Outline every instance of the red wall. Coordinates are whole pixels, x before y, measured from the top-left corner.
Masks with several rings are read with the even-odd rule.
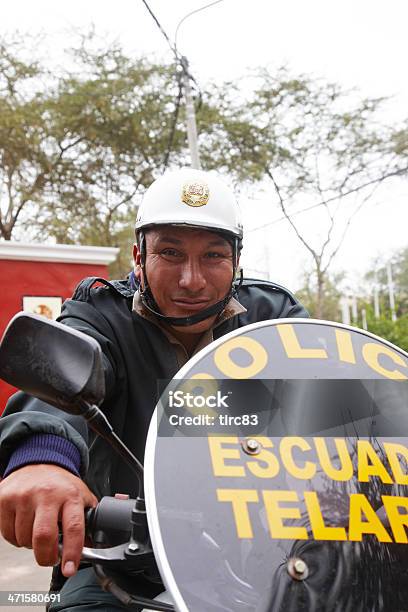
[[[1,288],[0,301],[0,338],[11,317],[22,309],[23,296],[45,296],[60,297],[64,299],[71,297],[76,286],[80,280],[87,276],[100,276],[104,278],[108,278],[108,269],[106,265],[85,264],[54,262],[11,260],[1,259],[0,264],[0,284]],[[14,389],[0,379],[0,415],[4,408],[6,401]]]

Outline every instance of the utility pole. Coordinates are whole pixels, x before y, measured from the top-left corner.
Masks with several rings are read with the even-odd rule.
[[[355,294],[353,293],[351,297],[351,307],[353,324],[356,324],[358,320],[358,316],[357,301]]]
[[[342,320],[343,324],[350,325],[350,317],[349,300],[347,296],[343,295],[343,296],[340,301],[340,304],[342,316]]]
[[[186,111],[186,120],[187,134],[191,160],[191,167],[197,169],[201,169],[200,158],[199,160],[198,144],[196,120],[194,102],[191,89],[189,72],[188,67],[188,61],[186,56],[182,56],[180,61],[183,70],[182,73],[182,78]]]
[[[377,320],[380,316],[379,294],[379,293],[377,273],[378,272],[375,272],[374,285],[374,315]]]
[[[366,309],[363,308],[361,312],[362,316],[362,326],[364,330],[368,330],[367,323]]]
[[[392,272],[391,263],[387,263],[387,278],[388,282],[389,298],[391,313],[391,317],[393,322],[394,322],[398,319],[397,318],[395,310],[394,289],[393,284]]]

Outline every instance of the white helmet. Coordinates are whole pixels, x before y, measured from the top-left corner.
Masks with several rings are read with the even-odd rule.
[[[170,325],[187,326],[197,323],[221,312],[229,301],[234,291],[234,283],[242,242],[243,231],[239,207],[232,191],[213,173],[187,168],[167,173],[157,180],[147,189],[138,212],[135,228],[141,254],[141,263],[144,274],[144,285],[140,294],[144,306],[157,317]],[[233,267],[230,290],[224,298],[199,312],[186,317],[170,317],[161,313],[149,286],[145,265],[146,251],[144,230],[157,225],[173,225],[198,227],[226,234],[226,238],[232,242],[233,250]]]
[[[241,240],[243,233],[241,217],[239,207],[232,190],[228,187],[213,173],[189,168],[184,168],[176,171],[168,172],[158,179],[147,189],[137,215],[135,228],[137,233],[141,230],[152,226],[169,224],[176,225],[196,226],[215,230],[232,235]]]

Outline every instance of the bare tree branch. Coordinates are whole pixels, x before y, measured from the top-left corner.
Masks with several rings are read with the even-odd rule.
[[[337,195],[297,211],[295,211],[290,215],[293,217],[303,213],[325,205],[355,193],[371,185],[384,182],[386,179],[403,175],[408,173],[408,165],[406,167],[390,172],[380,177],[378,177],[356,187],[341,195]],[[284,216],[267,223],[251,228],[248,232],[256,231],[275,224],[287,219],[286,214]],[[270,177],[266,170],[266,174]]]
[[[265,168],[265,171],[272,181],[279,199],[281,209],[285,217],[290,224],[294,230],[296,234],[299,239],[311,254],[316,262],[318,262],[318,257],[316,253],[310,245],[306,241],[300,233],[286,209],[279,187],[276,182],[273,174],[269,168]]]
[[[322,270],[325,275],[331,263],[338,252],[344,241],[348,230],[352,221],[364,205],[372,196],[379,186],[379,183],[377,183],[368,195],[364,197],[362,201],[352,213],[349,217],[344,228],[343,232],[337,245],[330,255],[326,264]]]

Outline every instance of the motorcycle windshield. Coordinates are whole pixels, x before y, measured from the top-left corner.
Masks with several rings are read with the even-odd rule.
[[[259,323],[229,334],[197,354],[164,389],[151,424],[146,451],[146,498],[151,538],[162,576],[179,610],[209,611],[348,610],[406,610],[408,591],[406,583],[408,507],[408,356],[397,348],[365,332],[332,323],[293,319]]]

